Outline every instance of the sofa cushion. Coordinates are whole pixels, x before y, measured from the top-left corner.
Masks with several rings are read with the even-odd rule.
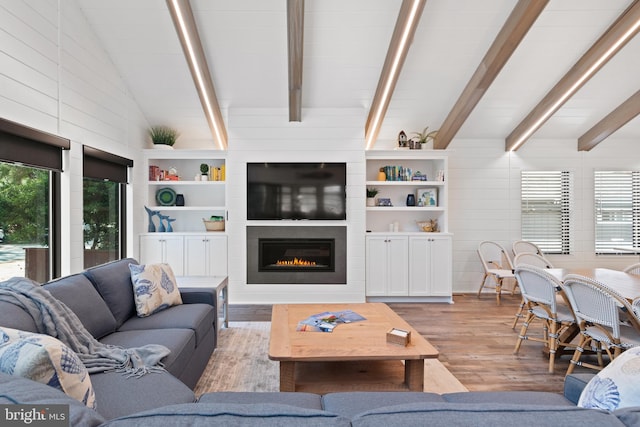
[[[138,317],[146,317],[172,306],[178,305],[182,304],[181,296],[177,286],[177,282],[174,274],[169,264],[164,263],[162,264],[148,264],[144,265],[130,264],[131,278],[133,285],[136,309]]]
[[[451,403],[426,402],[428,403],[414,403],[383,407],[360,414],[352,418],[352,427],[399,427],[427,425],[431,427],[469,426],[480,427],[491,427],[515,424],[526,426],[569,426],[595,425],[599,427],[624,425],[613,414],[597,410],[578,408],[574,406],[551,406],[529,405],[524,408],[519,404],[505,404],[495,403],[491,404]]]
[[[177,328],[190,329],[194,331],[196,335],[196,345],[199,345],[201,341],[213,327],[215,320],[215,311],[212,306],[205,304],[185,304],[171,307],[156,313],[152,316],[144,317],[140,317],[134,316],[121,325],[118,331]]]
[[[512,391],[504,392],[498,391],[494,392],[490,391],[480,391],[478,392],[460,392],[443,394],[442,397],[446,402],[463,403],[484,403],[488,404],[495,403],[501,403],[506,404],[510,403],[517,404],[551,405],[566,406],[576,406],[560,394],[548,392],[524,391]]]
[[[136,330],[117,332],[109,335],[100,340],[104,344],[114,345],[126,348],[137,347],[149,344],[159,344],[168,348],[171,352],[160,361],[168,371],[172,374],[179,377],[183,370],[188,368],[188,364],[195,349],[196,345],[195,333],[189,329],[166,329]]]
[[[565,376],[564,383],[564,392],[563,390],[564,397],[575,405],[577,405],[581,394],[584,389],[588,383],[595,375],[595,373],[573,373]]]
[[[434,393],[412,392],[357,392],[340,392],[328,393],[322,397],[323,409],[350,418],[358,414],[369,410],[391,405],[400,404],[426,402],[444,402],[443,398],[438,394]]]
[[[75,352],[58,340],[48,335],[38,334],[7,328],[0,328],[0,371],[7,374],[23,377],[59,389],[69,396],[74,398],[91,408],[95,408],[96,401],[93,387],[87,370]]]
[[[126,426],[137,427],[156,427],[160,425],[167,425],[169,419],[172,426],[204,426],[232,426],[247,427],[251,426],[270,427],[350,427],[350,420],[325,411],[278,404],[197,404],[189,404],[175,405],[141,413],[135,414],[109,421],[104,426],[122,427]]]
[[[115,331],[116,327],[116,321],[108,306],[93,286],[91,282],[82,274],[74,274],[45,284],[44,288],[51,293],[53,297],[64,303],[67,306],[77,315],[86,329],[97,339]]]
[[[20,307],[9,302],[4,301],[0,301],[0,325],[16,329],[32,332],[38,332],[38,327],[29,313]]]
[[[312,393],[298,392],[214,392],[203,394],[198,400],[199,403],[238,404],[255,404],[259,403],[282,404],[311,409],[323,409],[321,395]]]
[[[192,390],[168,372],[158,372],[150,373],[141,377],[127,377],[118,372],[104,372],[91,375],[98,403],[97,411],[105,418],[109,419],[174,404],[195,402],[196,398]],[[158,425],[167,425],[165,422]]]
[[[597,408],[611,411],[622,408],[640,406],[640,347],[635,347],[627,350],[617,357],[595,376],[589,382],[584,389],[578,402],[578,406],[586,408]]]
[[[67,405],[69,408],[69,425],[74,426],[93,427],[101,424],[106,420],[100,414],[86,406],[77,400],[70,397],[58,390],[43,384],[38,383],[25,378],[0,373],[0,404],[59,405]]]
[[[130,258],[120,260],[114,261],[87,269],[82,273],[88,278],[104,300],[115,318],[118,327],[126,320],[136,314],[129,264],[137,264],[137,260]]]

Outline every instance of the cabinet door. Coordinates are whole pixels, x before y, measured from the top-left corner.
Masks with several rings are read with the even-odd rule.
[[[387,251],[388,266],[387,273],[387,294],[391,296],[408,296],[408,240],[406,236],[388,236]]]
[[[431,281],[431,295],[436,296],[452,296],[452,240],[450,236],[436,236],[432,238],[431,253],[431,264],[432,268]]]
[[[368,236],[366,247],[366,282],[367,296],[404,296],[408,295],[407,265],[408,265],[407,256],[408,249],[406,236]]]
[[[227,276],[227,251],[226,236],[212,236],[208,235],[185,236],[185,251],[184,258],[186,276]]]
[[[409,294],[413,296],[451,296],[451,270],[452,266],[451,257],[451,238],[448,236],[412,236],[409,240]]]
[[[183,266],[183,241],[182,236],[174,236],[170,234],[160,234],[157,236],[141,236],[140,243],[140,264],[168,263],[176,276],[182,276],[184,271]]]
[[[388,266],[387,265],[387,241],[386,236],[367,236],[366,241],[366,292],[367,296],[382,296],[386,295],[387,275]]]

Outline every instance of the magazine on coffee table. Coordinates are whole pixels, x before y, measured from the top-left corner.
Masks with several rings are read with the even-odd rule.
[[[324,312],[313,315],[299,322],[295,331],[326,332],[332,332],[334,328],[340,324],[356,322],[366,320],[366,318],[351,310],[342,310],[344,311],[330,312]]]

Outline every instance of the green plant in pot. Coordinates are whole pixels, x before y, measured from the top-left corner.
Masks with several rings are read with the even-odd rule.
[[[436,135],[437,137],[438,130],[433,130],[435,131],[428,132],[428,126],[423,129],[423,132],[415,132],[412,134],[417,135],[410,141],[414,142],[410,148],[417,149],[421,149],[423,144],[427,143],[431,139],[435,139]]]
[[[156,148],[172,148],[176,141],[179,133],[175,130],[166,126],[154,126],[149,129],[149,134],[151,138],[152,142]]]
[[[366,191],[366,197],[367,195],[366,204],[368,206],[375,206],[375,196],[379,193],[378,189],[374,188],[367,188]]]
[[[200,166],[201,177],[201,181],[207,181],[208,179],[209,166],[205,163],[202,163]]]

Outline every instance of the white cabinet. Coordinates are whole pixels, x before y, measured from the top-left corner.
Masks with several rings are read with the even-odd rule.
[[[185,265],[184,276],[227,276],[227,237],[223,235],[201,234],[203,235],[184,235],[184,261]]]
[[[373,206],[366,206],[366,295],[368,300],[399,301],[452,301],[452,237],[448,230],[448,159],[439,152],[423,150],[404,150],[382,151],[373,150],[366,153],[366,188],[379,190],[376,196],[377,203]],[[425,232],[419,227],[418,222],[437,221],[437,232]],[[407,206],[407,195],[412,195],[415,200],[415,206]],[[422,193],[432,196],[420,203]]]
[[[215,216],[227,219],[226,202],[226,152],[215,150],[152,150],[145,150],[146,167],[149,173],[144,200],[146,207],[172,219],[171,224],[174,232],[148,232],[140,235],[139,259],[143,263],[166,262],[170,264],[176,276],[186,277],[219,276],[227,276],[227,240],[226,231],[207,232],[203,220]],[[206,180],[201,179],[201,164],[206,164],[210,170]],[[182,197],[157,198],[159,192],[163,194],[175,194]],[[153,220],[156,231],[159,224],[158,216],[154,216]],[[148,214],[144,212],[146,226],[148,226]]]
[[[183,251],[184,245],[182,236],[176,235],[169,233],[160,233],[152,235],[144,235],[140,237],[140,255],[139,260],[140,264],[168,263],[171,267],[175,275],[179,276],[183,275],[184,269],[184,260]]]
[[[394,235],[386,236],[367,236],[366,249],[366,290],[367,296],[408,296],[408,241],[406,236]]]
[[[435,296],[450,297],[452,293],[452,240],[450,235],[431,234],[427,236],[409,236],[409,261],[408,265],[409,275],[409,295],[416,296]]]

